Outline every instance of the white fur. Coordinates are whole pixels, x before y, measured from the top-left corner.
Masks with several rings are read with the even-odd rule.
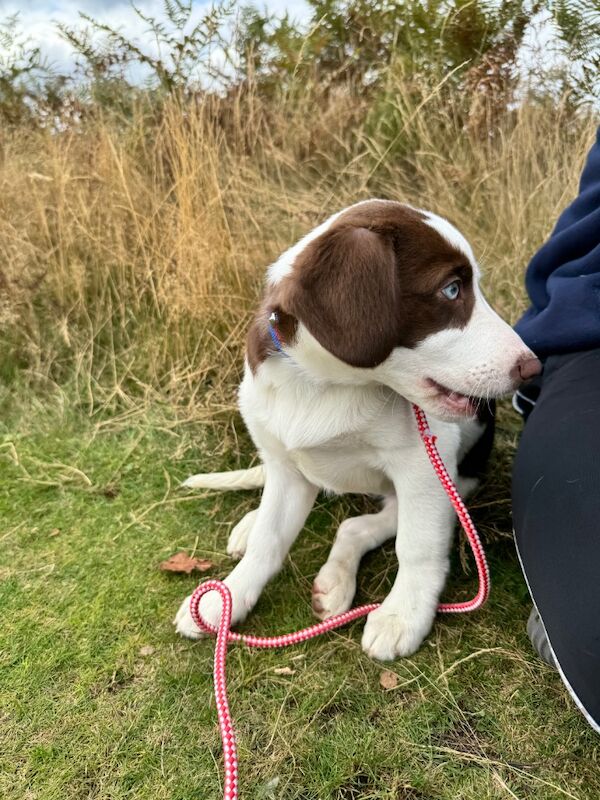
[[[463,252],[470,262],[476,275],[479,276],[479,270],[471,246],[462,234],[447,220],[437,215],[427,211],[421,210],[425,217],[425,223],[429,225],[441,235],[447,242],[460,251]]]
[[[392,589],[379,609],[369,615],[363,635],[363,649],[373,658],[387,660],[413,653],[430,630],[447,573],[454,514],[420,442],[411,408],[414,401],[428,413],[441,455],[451,476],[457,478],[457,463],[481,430],[476,420],[451,417],[426,379],[430,378],[461,393],[497,396],[514,388],[510,371],[519,357],[533,357],[516,334],[492,311],[475,284],[475,307],[465,329],[449,329],[433,334],[412,349],[397,347],[383,363],[372,369],[352,368],[325,350],[301,324],[294,345],[286,348],[289,358],[278,355],[265,359],[254,375],[247,365],[239,394],[240,409],[264,464],[265,486],[257,515],[244,519],[232,534],[228,551],[245,555],[226,579],[233,596],[233,623],[241,621],[253,606],[269,579],[280,569],[313,504],[318,491],[370,493],[388,497],[381,512],[346,521],[339,530],[329,558],[315,580],[313,603],[317,614],[323,618],[347,609],[353,598],[358,565],[363,553],[395,535],[399,569]],[[478,270],[469,244],[447,221],[429,214],[429,224],[461,250],[472,264],[476,285]],[[293,260],[303,247],[330,224],[337,214],[288,251],[269,269],[269,281],[277,281],[290,270]],[[176,620],[178,632],[193,637],[200,635],[190,616],[188,597],[179,610]],[[210,594],[201,601],[200,612],[215,625],[220,616],[220,601]]]
[[[398,511],[396,497],[390,496],[384,502],[383,508],[379,513],[363,515],[345,520],[338,529],[334,543],[327,561],[323,566],[315,579],[313,587],[313,609],[318,618],[325,619],[350,609],[355,592],[357,571],[362,558],[368,551],[377,547],[387,540],[395,536]]]
[[[243,517],[232,530],[227,545],[227,553],[235,559],[240,559],[245,554],[249,535],[258,514],[258,510],[252,510]]]
[[[240,470],[233,470],[228,472],[206,473],[202,473],[190,476],[181,484],[181,488],[202,488],[225,491],[230,490],[244,490],[260,488],[264,485],[264,470],[262,465],[253,468]]]

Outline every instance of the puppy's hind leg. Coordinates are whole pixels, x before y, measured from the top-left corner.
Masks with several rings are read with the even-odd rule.
[[[258,514],[258,508],[249,512],[235,525],[230,534],[227,546],[227,553],[234,558],[238,560],[242,558],[246,551],[249,536]]]
[[[325,619],[348,610],[351,605],[356,589],[356,577],[361,559],[369,551],[377,547],[387,540],[395,536],[397,525],[397,502],[395,496],[389,496],[384,501],[382,510],[376,514],[368,514],[348,519],[341,523],[328,559],[319,572],[313,584],[312,597],[313,611],[318,618]]]

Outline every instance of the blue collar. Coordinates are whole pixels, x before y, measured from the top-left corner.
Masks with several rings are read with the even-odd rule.
[[[270,336],[277,351],[286,357],[290,357],[283,349],[281,338],[278,331],[276,326],[278,322],[278,316],[276,312],[272,312],[269,318],[268,323],[268,329]]]

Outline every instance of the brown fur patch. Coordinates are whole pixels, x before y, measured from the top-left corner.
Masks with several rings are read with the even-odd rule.
[[[253,371],[272,349],[266,321],[271,310],[278,310],[281,320],[279,328],[284,341],[289,342],[296,330],[293,320],[299,320],[324,348],[343,361],[355,367],[372,368],[384,361],[396,346],[413,347],[432,333],[452,327],[464,327],[470,318],[474,303],[471,266],[465,254],[455,248],[425,221],[424,214],[404,204],[381,201],[371,201],[351,208],[338,217],[328,230],[308,244],[295,260],[292,271],[271,290],[251,330],[248,345],[248,355]],[[457,277],[462,281],[461,296],[453,301],[446,299],[440,290]]]

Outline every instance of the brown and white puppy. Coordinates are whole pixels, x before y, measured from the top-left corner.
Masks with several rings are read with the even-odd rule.
[[[183,485],[241,489],[265,484],[259,508],[246,516],[231,533],[228,552],[244,556],[226,580],[233,597],[233,621],[240,622],[254,605],[267,582],[278,571],[311,510],[318,491],[365,493],[384,496],[382,511],[347,520],[339,527],[329,558],[314,582],[313,608],[322,619],[346,610],[352,603],[360,558],[369,550],[395,536],[399,567],[394,586],[379,608],[368,616],[361,644],[373,658],[386,660],[414,653],[430,630],[447,573],[454,515],[420,442],[410,405],[415,402],[427,412],[449,474],[458,479],[458,465],[483,432],[476,415],[478,398],[487,400],[509,392],[541,369],[538,361],[513,330],[488,305],[479,289],[479,270],[469,243],[450,223],[436,215],[396,202],[370,199],[335,214],[281,256],[268,270],[265,298],[249,333],[245,375],[239,391],[240,410],[261,456],[263,467],[223,475],[193,476]],[[179,609],[175,622],[179,633],[193,637],[200,635],[189,613],[189,597]],[[209,595],[201,600],[201,615],[217,624],[221,600]],[[268,318],[275,311],[286,357],[273,346],[268,329]]]

